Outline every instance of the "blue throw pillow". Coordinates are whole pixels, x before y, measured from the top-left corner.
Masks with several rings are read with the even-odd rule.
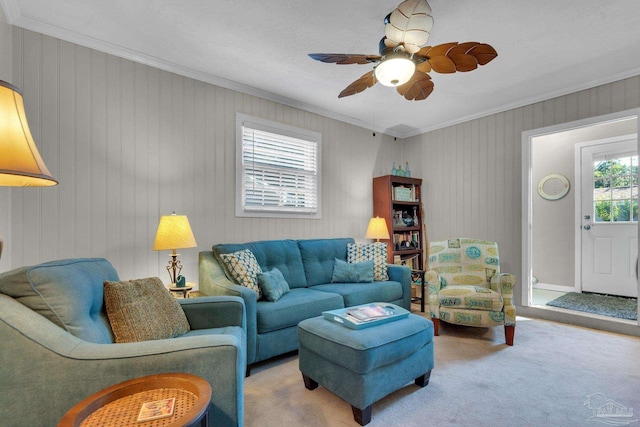
[[[267,272],[258,273],[257,277],[258,283],[263,295],[268,301],[275,302],[290,290],[289,286],[280,270],[275,267]]]
[[[336,258],[334,262],[334,268],[332,280],[333,283],[362,283],[373,282],[374,276],[374,261],[372,260],[356,263],[348,263]]]

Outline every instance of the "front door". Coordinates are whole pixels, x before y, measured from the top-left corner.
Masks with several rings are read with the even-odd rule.
[[[638,215],[638,165],[637,142],[635,138],[611,142],[580,145],[581,178],[580,207],[581,227],[578,232],[581,243],[581,287],[583,292],[591,292],[632,297],[637,297],[638,293],[635,270],[638,252],[637,227]]]

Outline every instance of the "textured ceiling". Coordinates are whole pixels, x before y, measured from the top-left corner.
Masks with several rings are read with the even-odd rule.
[[[435,45],[452,41],[476,41],[491,44],[500,54],[494,61],[469,73],[443,74],[431,73],[435,86],[434,92],[425,101],[407,101],[390,88],[378,85],[359,94],[340,99],[336,95],[349,84],[371,69],[372,65],[333,65],[311,60],[306,54],[314,52],[377,54],[378,42],[384,34],[383,18],[398,5],[399,0],[297,0],[185,0],[0,0],[7,20],[14,25],[229,88],[252,94],[399,137],[404,137],[628,77],[640,74],[640,0],[614,0],[606,2],[591,0],[430,0],[435,22],[428,44]]]

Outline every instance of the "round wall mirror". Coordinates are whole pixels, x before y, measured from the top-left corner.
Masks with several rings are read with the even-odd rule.
[[[547,200],[559,200],[568,194],[570,187],[569,180],[564,175],[558,174],[549,174],[541,179],[538,184],[538,194],[543,198]]]

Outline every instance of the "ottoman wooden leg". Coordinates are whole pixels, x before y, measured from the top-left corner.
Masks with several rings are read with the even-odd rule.
[[[363,409],[359,409],[352,405],[352,411],[354,416],[354,420],[362,426],[366,425],[371,421],[372,409],[372,404]]]
[[[318,382],[315,381],[309,377],[303,374],[302,373],[304,383],[306,388],[309,390],[313,390],[317,388],[318,386]]]
[[[421,387],[425,387],[429,382],[431,371],[430,369],[428,372],[427,372],[423,375],[415,379],[415,384]]]

